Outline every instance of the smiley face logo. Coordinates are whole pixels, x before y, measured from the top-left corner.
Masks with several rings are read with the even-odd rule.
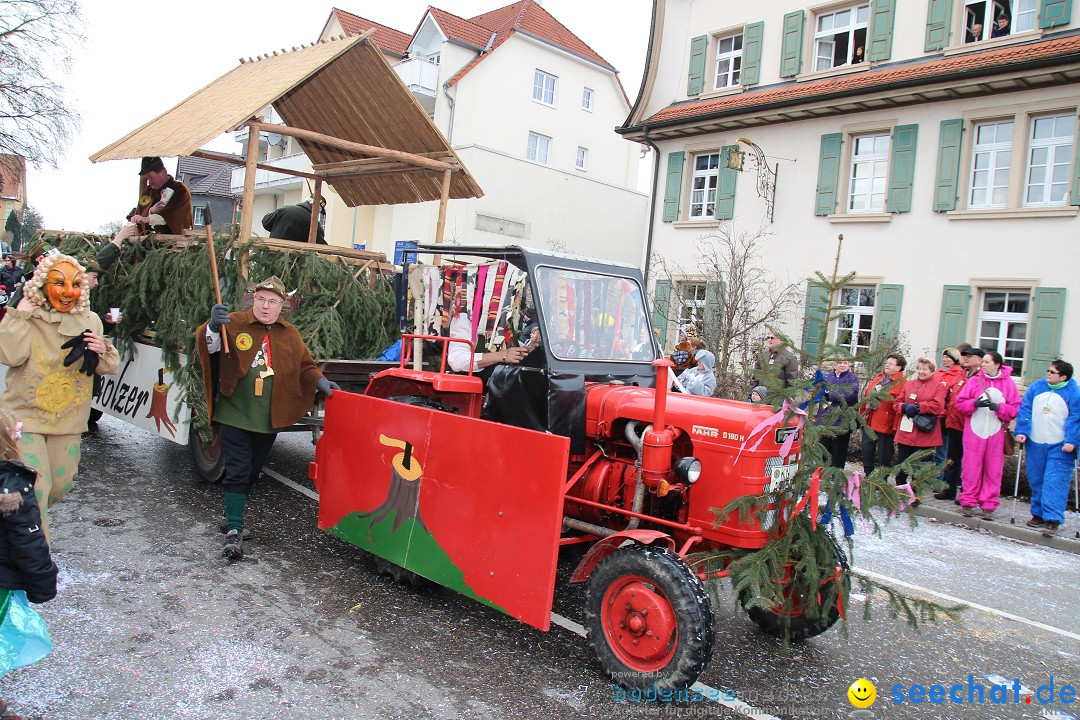
[[[870,707],[876,699],[876,688],[870,681],[864,678],[860,678],[852,683],[848,690],[848,696],[849,700],[854,707],[862,709]]]

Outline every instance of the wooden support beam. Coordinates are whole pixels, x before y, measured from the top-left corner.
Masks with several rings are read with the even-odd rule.
[[[321,206],[322,188],[322,179],[316,179],[312,201],[311,217],[307,242],[309,244],[315,244],[319,225],[319,218]]]
[[[439,171],[451,169],[447,163],[406,152],[352,142],[309,130],[289,126],[265,123],[260,121],[251,121],[248,126],[253,129],[262,130],[295,137],[339,149],[364,155],[393,159]]]
[[[318,164],[313,165],[313,171],[319,171],[334,170],[342,168],[362,167],[372,165],[376,165],[388,162],[385,158],[379,157],[371,157],[358,159]],[[422,153],[415,154],[419,157],[423,157],[440,161],[448,164],[457,165],[456,159],[453,156],[441,151]]]
[[[250,238],[251,234],[254,210],[254,195],[259,144],[259,129],[254,126],[262,124],[253,122],[248,125],[249,130],[245,161],[245,177],[242,204],[241,226],[239,238],[240,242],[245,242]]]
[[[435,244],[442,244],[444,234],[447,205],[449,197],[451,178],[451,170],[447,169],[444,173],[442,183],[441,194],[435,240]],[[434,258],[434,265],[441,265],[441,254],[436,254]]]
[[[229,154],[200,149],[193,152],[190,156],[214,160],[240,166],[246,164],[245,159]],[[256,168],[279,173],[286,175],[311,179],[316,179],[316,175],[312,173],[282,168],[272,165],[264,163],[257,163]]]

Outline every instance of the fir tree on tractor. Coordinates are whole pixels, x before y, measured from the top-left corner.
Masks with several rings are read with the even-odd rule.
[[[801,450],[794,478],[780,486],[774,483],[761,495],[738,498],[723,508],[713,508],[717,526],[733,513],[748,521],[753,515],[771,532],[771,539],[760,551],[714,551],[694,554],[687,559],[705,576],[726,570],[738,601],[764,630],[783,639],[785,653],[789,643],[822,633],[838,619],[848,619],[855,552],[852,539],[857,521],[865,523],[879,536],[886,521],[906,514],[913,526],[917,525],[911,503],[936,488],[939,467],[933,463],[932,449],[918,452],[896,466],[878,467],[870,474],[831,467],[822,439],[855,430],[874,435],[861,413],[865,405],[883,400],[888,389],[861,396],[856,406],[830,410],[815,422],[829,388],[820,369],[813,378],[786,388],[771,374],[764,379],[775,415],[744,441],[749,448],[762,433],[793,425],[801,435]],[[808,313],[808,345],[817,349],[811,356],[771,324],[768,328],[817,369],[825,362],[845,359],[875,374],[898,346],[897,335],[881,331],[873,349],[852,355],[849,348],[828,341],[826,330],[846,309],[834,301],[841,289],[855,278],[856,272],[839,274],[843,235],[839,236],[832,275],[815,272],[811,292],[825,300],[823,311]],[[862,616],[869,620],[875,590],[884,594],[888,617],[902,617],[913,629],[925,622],[936,622],[941,615],[958,620],[964,607],[942,605],[909,595],[859,575],[860,593],[866,598]],[[909,481],[898,487],[889,480],[903,469]],[[711,580],[711,592],[718,601],[718,580]]]

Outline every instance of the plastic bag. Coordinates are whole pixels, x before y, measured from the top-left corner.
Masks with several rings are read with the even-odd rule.
[[[0,627],[0,676],[15,668],[31,665],[46,656],[53,648],[44,619],[30,607],[24,591],[19,590],[11,592],[7,610]]]

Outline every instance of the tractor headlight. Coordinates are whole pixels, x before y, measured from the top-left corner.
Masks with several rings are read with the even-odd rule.
[[[695,484],[701,475],[701,464],[699,460],[691,456],[687,456],[678,460],[675,466],[675,474],[677,479],[688,484]]]

